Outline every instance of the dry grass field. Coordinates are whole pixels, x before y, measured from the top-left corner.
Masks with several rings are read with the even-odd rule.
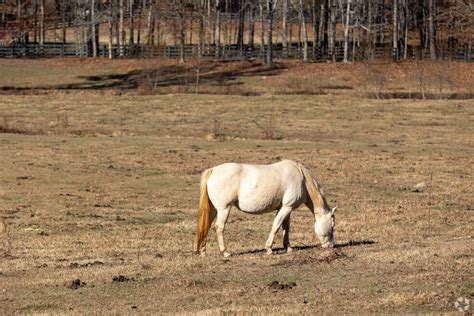
[[[297,73],[294,67],[276,74],[249,73],[234,79],[260,93],[246,97],[227,90],[221,95],[172,93],[142,96],[137,87],[78,88],[76,92],[14,91],[10,88],[82,83],[83,76],[103,76],[111,66],[70,65],[69,71],[52,67],[43,70],[52,74],[49,79],[26,75],[26,61],[2,61],[0,71],[7,74],[9,68],[16,73],[8,79],[2,76],[0,86],[9,86],[0,99],[0,314],[43,314],[83,313],[91,314],[166,313],[239,314],[243,313],[282,314],[457,313],[453,303],[460,297],[474,300],[474,225],[473,162],[474,108],[472,100],[417,100],[364,98],[356,76],[347,70],[340,76],[315,79],[324,93],[277,94],[276,87],[290,87]],[[287,254],[281,252],[281,235],[276,240],[277,253],[268,257],[262,250],[275,214],[252,216],[233,209],[224,235],[233,256],[225,260],[218,253],[215,231],[211,231],[206,258],[193,254],[200,173],[206,168],[228,161],[264,164],[290,158],[304,163],[321,182],[331,206],[338,205],[335,251],[321,250],[313,232],[311,213],[303,207],[292,214],[291,241],[297,251]],[[47,61],[30,62],[39,74]],[[390,86],[403,85],[406,81],[389,81]],[[123,73],[133,73],[133,65],[128,67]],[[208,78],[209,89],[215,82]],[[321,69],[325,65],[309,65]]]

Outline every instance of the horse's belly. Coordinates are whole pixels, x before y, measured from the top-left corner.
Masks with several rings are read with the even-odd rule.
[[[248,213],[260,214],[274,211],[281,208],[282,202],[282,198],[281,194],[275,193],[267,195],[263,194],[251,194],[247,195],[243,194],[239,196],[238,200],[236,202],[236,206],[242,211]]]
[[[242,203],[239,201],[236,202],[236,207],[240,210],[246,213],[253,214],[261,214],[271,212],[279,209],[281,205],[262,205],[250,204]]]

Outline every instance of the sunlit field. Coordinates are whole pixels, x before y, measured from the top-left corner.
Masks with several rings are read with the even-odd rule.
[[[0,286],[0,310],[4,313],[184,313],[321,313],[454,313],[458,297],[473,299],[473,161],[474,109],[472,99],[437,97],[436,81],[432,78],[428,99],[388,98],[387,92],[408,92],[405,81],[387,81],[377,100],[377,86],[367,83],[365,89],[350,68],[339,68],[339,75],[323,77],[287,66],[262,74],[259,69],[224,84],[211,78],[182,89],[182,80],[158,87],[154,96],[144,76],[135,86],[95,86],[112,73],[132,73],[138,65],[93,67],[79,64],[70,66],[81,73],[77,75],[50,67],[51,79],[21,76],[21,68],[5,65],[16,71],[9,84],[3,76],[0,100]],[[275,241],[275,254],[267,256],[263,249],[275,214],[252,216],[233,209],[224,233],[231,257],[224,259],[219,253],[214,229],[208,238],[207,257],[195,256],[194,251],[200,173],[207,168],[229,161],[263,164],[271,163],[288,158],[303,163],[320,182],[331,206],[338,206],[334,251],[322,250],[314,233],[311,213],[304,207],[292,213],[290,240],[296,251],[283,254],[281,233]],[[468,85],[457,82],[441,93],[470,93]],[[207,94],[209,87],[238,82],[216,94]],[[319,86],[292,83],[299,73]],[[70,84],[69,88],[57,89],[61,84]],[[103,79],[89,80],[93,74]],[[422,93],[415,85],[412,93]]]

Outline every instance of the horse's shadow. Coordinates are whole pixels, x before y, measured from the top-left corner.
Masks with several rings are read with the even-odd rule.
[[[356,246],[373,244],[377,243],[376,241],[372,240],[351,240],[349,241],[344,243],[336,244],[335,243],[334,248],[344,248]],[[238,255],[255,254],[265,252],[265,249],[255,249],[253,250],[247,250],[239,252],[234,253],[234,255]],[[320,248],[322,246],[318,245],[302,245],[300,246],[292,246],[293,250],[299,250],[297,251],[316,248]],[[285,253],[285,249],[282,247],[278,248],[273,248],[274,253],[278,254]]]

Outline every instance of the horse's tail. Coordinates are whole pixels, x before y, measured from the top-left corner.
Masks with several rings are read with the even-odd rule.
[[[208,195],[207,186],[208,179],[212,172],[212,169],[208,169],[203,172],[201,179],[200,190],[200,195],[198,215],[197,234],[197,244],[196,251],[198,254],[205,245],[207,236],[211,225],[211,212],[215,212],[215,209],[210,200]]]
[[[323,190],[317,180],[312,176],[307,168],[300,164],[299,165],[299,169],[303,174],[305,182],[306,189],[308,193],[310,199],[314,207],[322,208],[326,211],[329,210],[329,206],[324,196]]]

